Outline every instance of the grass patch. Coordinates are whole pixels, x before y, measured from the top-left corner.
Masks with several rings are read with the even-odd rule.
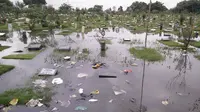
[[[195,47],[200,48],[200,41],[191,40],[190,43],[190,45]],[[179,42],[184,43],[184,40],[178,40]]]
[[[10,48],[10,46],[0,46],[0,51],[2,51],[8,48]]]
[[[184,47],[184,45],[178,43],[170,40],[159,40],[159,42],[170,47]]]
[[[139,49],[131,48],[130,47],[129,52],[134,55],[138,58],[147,60],[148,61],[159,61],[164,59],[162,55],[154,49],[148,48]]]
[[[194,57],[198,59],[199,61],[200,59],[200,55],[195,55]]]
[[[1,75],[15,68],[14,66],[10,65],[0,65],[0,75]]]
[[[9,105],[9,103],[12,99],[17,98],[19,99],[18,104],[19,105],[24,105],[31,99],[41,99],[39,98],[43,99],[42,103],[45,103],[50,101],[51,99],[51,95],[47,94],[51,91],[50,90],[49,88],[43,88],[42,90],[40,89],[24,88],[18,88],[20,89],[16,89],[5,91],[4,93],[0,94],[0,104],[7,105],[5,106]]]
[[[26,60],[30,60],[34,58],[37,54],[35,53],[31,54],[14,54],[2,57],[4,58],[2,59],[13,59]]]

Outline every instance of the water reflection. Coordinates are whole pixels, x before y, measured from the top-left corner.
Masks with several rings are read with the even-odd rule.
[[[186,51],[183,51],[179,54],[181,55],[173,60],[176,62],[177,62],[177,64],[175,68],[175,70],[179,71],[179,73],[177,75],[170,79],[170,80],[167,85],[167,88],[170,89],[174,89],[174,87],[178,86],[179,90],[179,93],[187,94],[189,93],[186,93],[186,87],[187,85],[186,80],[187,70],[191,70],[192,68],[192,62],[191,64],[190,59]]]

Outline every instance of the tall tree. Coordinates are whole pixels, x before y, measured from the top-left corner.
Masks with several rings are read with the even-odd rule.
[[[27,5],[31,5],[36,4],[45,5],[46,4],[46,0],[23,0],[24,4]]]
[[[156,12],[160,12],[168,10],[166,6],[164,6],[164,4],[158,1],[156,1],[156,2],[151,4],[151,11]]]
[[[186,0],[188,1],[185,0],[180,2],[179,2],[175,8],[173,9],[172,10],[172,11],[177,12],[181,12],[185,11],[195,13],[200,13],[200,0]]]
[[[121,5],[118,9],[118,12],[123,12],[123,7]]]
[[[64,14],[68,13],[72,11],[72,7],[68,4],[64,3],[59,7],[59,12],[63,13]]]
[[[145,13],[148,9],[148,5],[144,2],[140,2],[136,1],[137,2],[133,2],[132,5],[127,8],[127,11],[135,12],[139,12],[144,11]]]

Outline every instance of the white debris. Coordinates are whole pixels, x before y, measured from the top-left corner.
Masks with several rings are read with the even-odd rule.
[[[81,94],[83,93],[83,89],[81,87],[79,90],[80,95]]]
[[[72,58],[68,56],[67,56],[63,58],[66,60],[70,60]]]
[[[52,76],[56,75],[57,71],[56,69],[55,69],[44,68],[40,71],[39,76]]]
[[[55,107],[50,111],[57,111],[59,109]]]
[[[113,99],[112,99],[108,102],[111,103],[113,102]]]
[[[90,99],[89,102],[98,102],[98,99]]]
[[[162,104],[166,106],[170,103],[166,100],[165,100],[161,102],[163,103]]]
[[[78,96],[74,95],[71,95],[70,98],[76,98]]]
[[[119,95],[124,94],[127,92],[123,90],[121,90],[118,88],[114,86],[113,89],[115,95]]]
[[[36,88],[38,86],[43,88],[47,86],[46,85],[47,81],[46,80],[38,79],[33,82],[31,83],[35,84]]]
[[[0,37],[1,36],[5,35],[5,33],[0,33]]]
[[[138,64],[134,63],[130,65],[134,66],[138,66]]]
[[[34,100],[35,99],[31,99],[28,103],[25,104],[30,107],[35,107],[37,106],[40,107],[44,105],[41,103],[40,102],[38,99]]]
[[[52,84],[58,84],[58,85],[63,83],[63,80],[60,78],[55,78],[52,80]]]
[[[88,77],[88,74],[83,73],[79,73],[77,77],[79,78]]]
[[[71,64],[71,65],[75,65],[77,63],[72,61]]]
[[[57,101],[62,105],[60,106],[67,107],[72,103],[69,101],[65,102],[63,101]]]
[[[156,31],[156,29],[151,29],[152,32]]]

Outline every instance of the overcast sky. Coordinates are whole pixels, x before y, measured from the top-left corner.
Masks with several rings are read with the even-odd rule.
[[[114,6],[119,7],[120,5],[124,7],[124,9],[126,9],[128,5],[129,6],[135,1],[143,1],[147,3],[149,3],[149,0],[46,0],[48,5],[52,5],[56,8],[57,8],[63,3],[68,3],[72,5],[74,7],[78,7],[82,8],[87,7],[85,8],[92,7],[97,4],[99,5],[103,5],[104,7],[104,9],[106,9]],[[159,1],[160,1],[165,4],[166,7],[167,5],[167,8],[171,8],[175,7],[178,2],[183,1],[181,0],[152,0],[152,2]],[[19,1],[24,1],[22,0],[11,0],[12,2]]]

